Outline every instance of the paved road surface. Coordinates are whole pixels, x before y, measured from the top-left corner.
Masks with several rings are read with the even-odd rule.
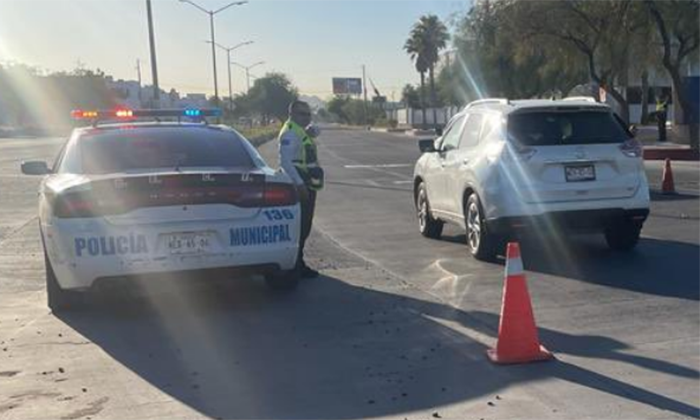
[[[43,267],[35,216],[36,179],[19,177],[17,167],[21,159],[53,156],[60,145],[59,139],[0,140],[0,419],[57,418],[228,418],[321,419],[382,418],[567,419],[698,418],[699,323],[698,164],[674,165],[677,184],[697,194],[668,198],[655,195],[651,217],[637,252],[621,256],[608,251],[600,238],[531,238],[523,242],[524,258],[542,341],[558,356],[557,362],[513,367],[496,367],[485,361],[484,350],[495,342],[504,266],[478,262],[467,256],[463,233],[450,227],[442,241],[425,240],[417,232],[411,203],[411,167],[418,155],[415,139],[391,134],[328,130],[322,140],[320,156],[328,172],[328,187],[320,196],[318,217],[310,251],[312,264],[321,269],[324,277],[303,283],[297,293],[287,296],[270,295],[257,278],[233,283],[224,279],[188,282],[177,279],[160,284],[137,282],[100,298],[104,308],[55,316],[44,307]],[[652,181],[660,176],[660,167],[650,163],[648,173]],[[262,147],[263,155],[274,156],[274,142]]]

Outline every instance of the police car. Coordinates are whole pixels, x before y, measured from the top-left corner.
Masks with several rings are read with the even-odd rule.
[[[415,165],[414,180],[415,201],[420,232],[426,237],[438,238],[446,221],[466,228],[468,245],[472,254],[478,259],[489,259],[502,250],[504,239],[526,229],[541,235],[560,235],[560,231],[603,233],[610,248],[622,251],[632,250],[637,243],[650,207],[649,189],[643,165],[641,145],[607,105],[598,103],[591,98],[578,97],[561,100],[526,100],[488,99],[473,102],[452,118],[440,139],[420,141],[419,146],[423,154]]]
[[[294,184],[285,173],[271,169],[247,140],[230,127],[206,125],[206,117],[219,115],[217,110],[117,110],[113,111],[74,111],[74,118],[94,120],[91,126],[75,129],[51,167],[41,161],[22,162],[22,173],[30,175],[46,175],[40,186],[39,219],[45,255],[48,304],[53,310],[84,303],[86,292],[98,281],[155,273],[163,274],[196,270],[234,268],[233,272],[262,273],[270,287],[278,289],[293,289],[299,280],[295,270],[300,226],[300,208]],[[192,117],[199,122],[181,122]],[[169,118],[177,121],[158,122]]]

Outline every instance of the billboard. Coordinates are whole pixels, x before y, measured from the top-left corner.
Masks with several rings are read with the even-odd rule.
[[[333,93],[337,95],[358,95],[362,94],[362,80],[359,78],[332,78],[333,89]]]

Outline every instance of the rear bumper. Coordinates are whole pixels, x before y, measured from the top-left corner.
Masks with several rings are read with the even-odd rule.
[[[252,275],[263,275],[268,273],[272,273],[281,269],[278,264],[257,264],[243,266],[212,268],[193,270],[158,272],[100,277],[94,280],[88,289],[98,289],[103,290],[116,285],[122,284],[122,285],[140,281],[149,282],[166,282],[171,283],[175,281],[184,280],[188,282],[193,281],[210,281],[218,279],[234,279],[248,277]]]
[[[183,258],[156,259],[144,258],[137,261],[133,260],[129,261],[117,258],[102,258],[98,261],[92,261],[52,263],[58,282],[62,288],[71,290],[90,289],[96,281],[107,278],[136,277],[142,278],[161,277],[189,277],[190,274],[214,271],[224,271],[241,277],[246,274],[263,274],[272,270],[289,270],[295,266],[298,252],[298,245],[294,244],[284,248],[249,250],[241,252],[218,255],[206,255]]]
[[[629,209],[614,208],[607,209],[564,211],[546,213],[534,216],[526,216],[506,217],[490,219],[486,221],[488,231],[495,234],[505,234],[530,229],[534,229],[545,232],[552,229],[560,229],[581,232],[598,232],[621,221],[632,220],[636,223],[643,224],[649,214],[649,208],[635,209]]]
[[[42,233],[48,256],[60,286],[65,289],[89,289],[97,279],[104,278],[149,275],[153,273],[176,273],[213,269],[241,268],[250,271],[260,267],[275,267],[282,270],[289,270],[296,265],[300,227],[299,210],[297,206],[277,209],[282,220],[270,220],[262,214],[256,217],[240,220],[215,220],[176,222],[167,222],[156,224],[134,224],[118,226],[101,219],[54,219],[49,223],[42,223]],[[173,253],[169,248],[169,239],[173,234],[194,233],[207,235],[209,242],[208,248],[202,252],[189,254]],[[289,210],[286,218],[282,214],[282,210]]]

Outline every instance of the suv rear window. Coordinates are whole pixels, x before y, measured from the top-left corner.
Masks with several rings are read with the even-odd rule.
[[[621,123],[617,121],[612,113],[607,111],[576,111],[542,111],[517,113],[508,117],[508,128],[509,136],[524,145],[531,146],[600,144],[620,143],[625,141],[630,137]]]
[[[87,174],[102,174],[154,169],[198,167],[231,167],[253,169],[255,165],[239,136],[232,132],[201,128],[184,129],[180,127],[160,127],[156,128],[130,128],[107,130],[83,136],[80,140],[83,172]]]

